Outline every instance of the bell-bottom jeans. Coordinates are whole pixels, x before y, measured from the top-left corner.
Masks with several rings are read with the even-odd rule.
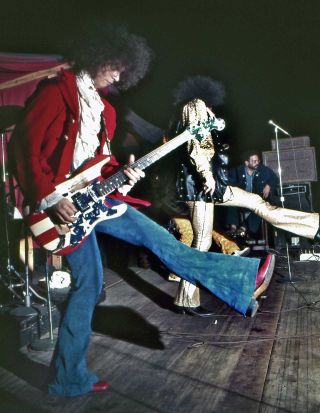
[[[177,240],[166,230],[132,207],[128,206],[126,212],[118,218],[107,220],[97,224],[88,237],[79,248],[66,256],[73,278],[73,288],[60,327],[54,361],[55,369],[55,379],[49,386],[49,393],[67,396],[75,396],[87,393],[92,390],[92,385],[98,381],[98,377],[87,369],[86,355],[91,334],[92,315],[102,288],[103,280],[103,269],[96,234],[100,232],[120,239],[137,246],[148,248],[165,264],[168,269],[191,283],[204,287],[239,312],[246,313],[254,291],[259,260],[254,258],[245,258],[214,253],[202,252],[191,248]],[[121,203],[113,199],[108,199],[109,204],[116,205]]]

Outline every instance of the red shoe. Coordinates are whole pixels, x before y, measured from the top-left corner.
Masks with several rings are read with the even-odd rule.
[[[110,384],[105,381],[99,381],[94,384],[93,384],[92,388],[92,392],[95,393],[104,391],[108,389]]]
[[[256,299],[267,289],[270,283],[274,271],[275,263],[275,255],[270,253],[269,253],[261,267],[259,269],[256,279],[256,283],[255,290],[253,296]]]

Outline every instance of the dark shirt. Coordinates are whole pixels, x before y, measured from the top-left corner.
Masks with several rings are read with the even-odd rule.
[[[258,194],[262,196],[265,185],[269,185],[271,189],[270,194],[274,191],[279,181],[277,175],[268,167],[264,165],[260,164],[257,168],[253,176],[252,183],[252,192]],[[236,167],[229,170],[229,184],[232,186],[236,186],[246,190],[247,184],[245,165],[240,165]]]

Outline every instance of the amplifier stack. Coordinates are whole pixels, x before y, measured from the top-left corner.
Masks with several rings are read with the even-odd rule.
[[[311,182],[317,182],[317,174],[315,148],[310,145],[310,139],[307,135],[302,137],[284,138],[278,140],[279,153],[284,201],[285,208],[295,209],[307,212],[313,212]],[[274,245],[275,249],[285,248],[287,243],[293,247],[306,247],[310,241],[289,233],[276,229],[274,230]],[[270,168],[279,176],[278,154],[276,148],[276,140],[271,140],[272,151],[266,151],[262,153],[263,164]],[[281,195],[279,190],[278,195]]]

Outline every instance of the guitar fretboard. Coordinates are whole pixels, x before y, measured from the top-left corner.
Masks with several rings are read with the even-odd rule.
[[[145,155],[129,166],[132,168],[138,168],[143,170],[157,161],[184,143],[191,139],[193,135],[187,129],[184,132],[176,137]],[[106,179],[100,183],[99,190],[103,195],[107,195],[117,189],[126,182],[128,181],[128,177],[123,172],[125,168],[123,166],[119,171],[109,178]]]

